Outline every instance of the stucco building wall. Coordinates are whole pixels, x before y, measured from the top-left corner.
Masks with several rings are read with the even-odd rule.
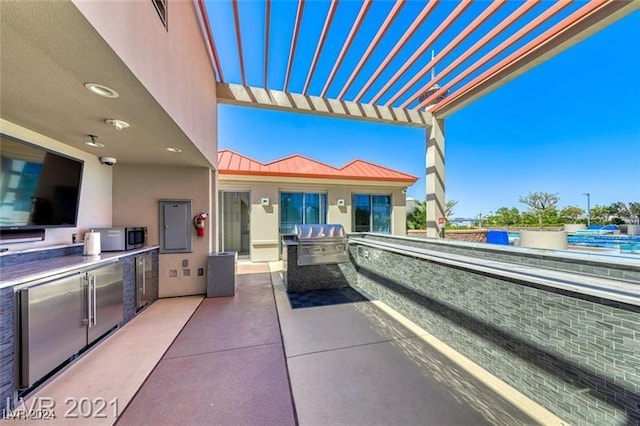
[[[280,256],[279,228],[280,224],[280,192],[310,192],[327,194],[327,222],[343,225],[346,232],[352,232],[353,219],[352,198],[353,194],[370,194],[391,195],[392,208],[391,233],[395,235],[406,235],[406,216],[405,195],[406,183],[398,183],[329,179],[297,178],[283,178],[251,176],[232,176],[221,174],[218,180],[218,190],[234,192],[250,192],[251,205],[250,210],[250,259],[255,262],[279,260]],[[262,198],[269,198],[269,205],[264,207],[261,203]],[[337,206],[338,199],[344,199],[345,206]]]

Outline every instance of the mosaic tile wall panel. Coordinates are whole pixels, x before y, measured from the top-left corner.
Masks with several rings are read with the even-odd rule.
[[[548,255],[541,253],[514,252],[499,250],[489,246],[485,248],[476,246],[467,246],[456,244],[445,244],[433,242],[426,240],[399,238],[392,236],[367,234],[362,237],[368,240],[385,242],[449,253],[484,258],[544,268],[587,274],[607,278],[620,279],[640,283],[640,273],[637,269],[623,265],[617,265],[602,261],[577,260]]]
[[[359,275],[354,287],[385,302],[455,349],[572,424],[630,425],[640,423],[640,308],[591,297],[578,298],[561,291],[555,292],[476,273],[469,270],[447,267],[412,257],[352,244],[350,248]]]

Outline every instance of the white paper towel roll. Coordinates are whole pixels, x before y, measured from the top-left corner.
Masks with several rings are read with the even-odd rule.
[[[100,233],[96,232],[86,232],[84,238],[85,236],[84,243],[84,255],[99,255],[101,251]]]

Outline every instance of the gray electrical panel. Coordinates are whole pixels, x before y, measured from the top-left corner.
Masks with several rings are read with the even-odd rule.
[[[160,253],[169,253],[192,252],[192,236],[193,232],[192,215],[192,200],[159,200],[159,237]]]

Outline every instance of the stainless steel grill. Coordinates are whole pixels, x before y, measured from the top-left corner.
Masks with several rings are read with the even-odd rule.
[[[343,226],[338,224],[325,224],[321,225],[296,225],[295,232],[298,243],[298,253],[297,266],[323,264],[344,263],[349,261],[347,250],[347,244],[346,235]]]

